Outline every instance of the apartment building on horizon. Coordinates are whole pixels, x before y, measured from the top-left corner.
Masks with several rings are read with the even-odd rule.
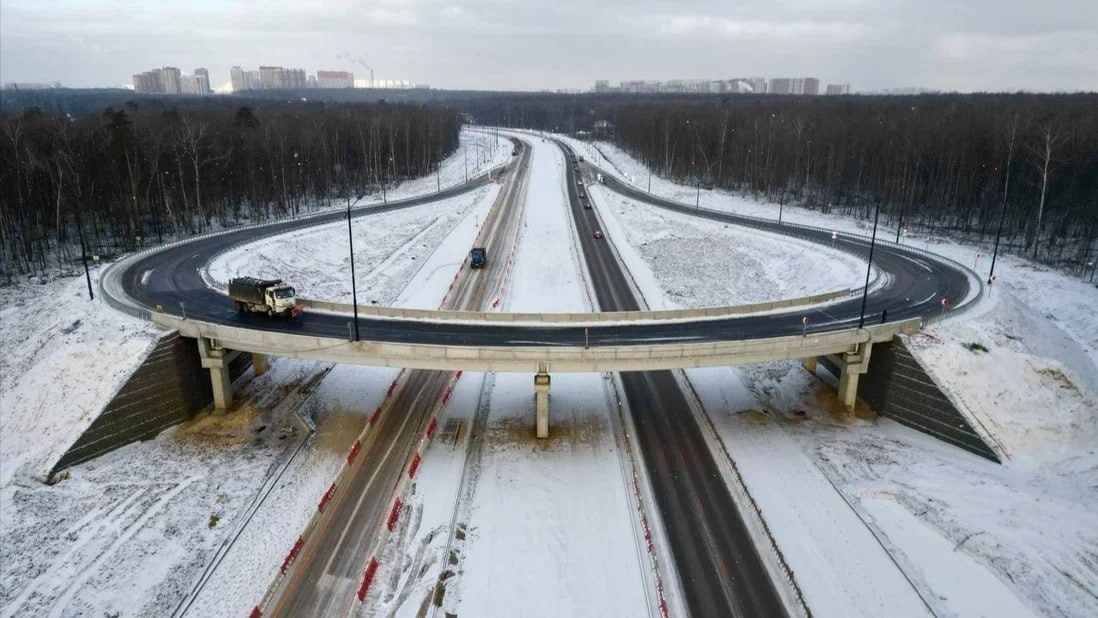
[[[816,78],[807,77],[803,78],[771,78],[769,90],[771,94],[784,95],[815,95],[819,94],[819,80]]]
[[[144,94],[183,94],[206,95],[212,92],[209,82],[208,71],[203,68],[196,68],[193,75],[183,75],[179,68],[167,66],[132,75],[134,92]]]
[[[621,81],[618,86],[611,86],[609,80],[596,80],[593,91],[597,93],[621,92],[626,93],[704,93],[765,94],[818,95],[820,90],[820,80],[812,77],[789,78],[738,77],[723,80],[695,79],[679,79],[663,81],[643,80]],[[840,84],[845,89],[844,93],[850,93],[850,84]]]

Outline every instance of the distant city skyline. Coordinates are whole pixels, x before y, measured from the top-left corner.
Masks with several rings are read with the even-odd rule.
[[[231,66],[274,65],[354,72],[359,79],[404,80],[441,87],[498,90],[589,90],[593,81],[618,74],[668,82],[684,75],[708,75],[725,80],[737,75],[814,75],[856,85],[862,92],[915,86],[942,91],[1098,91],[1098,4],[1090,0],[1050,0],[1041,4],[1011,0],[976,0],[960,4],[943,0],[894,0],[884,3],[819,0],[758,5],[706,0],[589,3],[565,0],[555,3],[517,2],[504,11],[484,0],[353,3],[318,0],[306,3],[278,0],[261,6],[236,0],[195,0],[180,5],[131,0],[87,0],[77,3],[47,3],[36,0],[5,0],[0,18],[0,80],[6,83],[62,83],[69,87],[116,86],[132,83],[134,58],[148,65],[209,68],[211,89],[226,87]]]

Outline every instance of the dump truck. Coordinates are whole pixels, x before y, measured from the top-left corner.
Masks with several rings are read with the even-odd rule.
[[[486,248],[482,247],[472,248],[469,258],[470,262],[470,267],[475,269],[484,268],[486,265]]]
[[[300,311],[296,297],[294,288],[280,279],[261,279],[250,277],[239,277],[231,279],[228,288],[229,297],[233,300],[238,311],[242,313],[254,312],[259,313],[265,313],[271,316],[279,315],[286,317],[295,317]]]

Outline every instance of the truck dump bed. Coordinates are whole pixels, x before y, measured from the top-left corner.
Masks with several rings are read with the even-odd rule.
[[[230,298],[237,300],[244,301],[256,304],[261,304],[265,302],[264,291],[268,287],[282,283],[282,280],[278,279],[264,280],[251,277],[239,277],[230,280],[228,290]]]

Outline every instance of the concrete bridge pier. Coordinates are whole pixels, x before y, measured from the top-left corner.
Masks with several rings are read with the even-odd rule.
[[[269,369],[269,360],[267,354],[256,353],[252,352],[252,364],[254,376],[260,376],[265,374]]]
[[[535,396],[536,420],[536,438],[543,439],[549,437],[549,406],[550,384],[551,380],[548,371],[547,364],[539,364],[539,372],[534,376]]]
[[[210,370],[211,381],[215,410],[225,411],[232,404],[232,385],[229,369],[229,351],[222,347],[217,339],[202,337],[197,339],[202,367]]]
[[[813,375],[816,375],[818,361],[817,357],[810,357],[802,359],[802,365],[806,371]]]
[[[838,396],[848,410],[854,411],[857,399],[857,389],[860,376],[868,372],[872,345],[869,341],[852,345],[850,349],[839,357],[840,373],[838,384]]]

